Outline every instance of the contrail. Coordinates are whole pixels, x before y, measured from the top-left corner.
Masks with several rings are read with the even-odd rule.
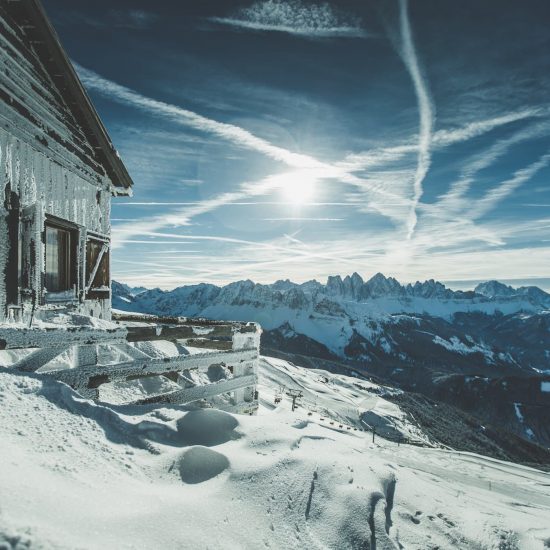
[[[547,152],[536,161],[524,168],[517,170],[511,179],[507,180],[497,187],[490,190],[480,199],[476,203],[475,207],[471,210],[470,215],[471,219],[478,219],[496,206],[500,202],[533,177],[541,170],[547,167],[550,162],[550,152]]]
[[[144,96],[135,91],[104,78],[96,73],[73,62],[79,77],[85,86],[121,103],[133,106],[156,114],[195,129],[213,134],[230,141],[242,147],[260,152],[273,159],[284,163],[294,168],[311,169],[332,169],[332,167],[307,155],[292,152],[267,141],[238,126],[213,120],[183,108]]]
[[[422,184],[430,166],[431,160],[431,145],[434,122],[434,109],[425,82],[421,73],[412,37],[408,12],[408,0],[399,0],[400,10],[401,55],[413,83],[418,103],[420,121],[417,166],[414,178],[414,192],[409,217],[407,221],[407,239],[412,238],[417,222],[417,215],[416,210],[423,193]]]

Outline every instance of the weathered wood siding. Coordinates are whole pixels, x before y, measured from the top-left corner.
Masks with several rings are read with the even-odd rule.
[[[6,312],[7,272],[10,251],[8,235],[11,209],[18,208],[32,243],[24,242],[25,247],[32,246],[33,266],[31,276],[33,288],[39,292],[43,285],[41,279],[44,268],[44,248],[41,241],[45,216],[52,215],[74,223],[89,231],[106,235],[110,234],[110,210],[111,184],[84,132],[77,124],[56,75],[47,72],[33,48],[33,44],[6,11],[7,3],[0,4],[0,321]],[[110,314],[110,298],[102,300],[87,300],[76,307],[83,314],[106,317]],[[30,297],[23,296],[23,303],[30,301]],[[42,299],[37,296],[38,305]]]

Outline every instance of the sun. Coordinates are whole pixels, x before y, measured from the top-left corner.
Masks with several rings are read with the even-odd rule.
[[[311,174],[306,171],[299,171],[286,174],[280,179],[280,189],[285,201],[297,206],[303,205],[310,201],[314,196],[316,191],[316,180]]]

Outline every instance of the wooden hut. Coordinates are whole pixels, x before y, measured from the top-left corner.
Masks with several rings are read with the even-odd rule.
[[[0,8],[0,273],[0,319],[21,320],[45,311],[69,311],[106,319],[110,318],[110,278],[109,274],[110,222],[111,196],[131,194],[132,181],[38,0],[2,1]]]

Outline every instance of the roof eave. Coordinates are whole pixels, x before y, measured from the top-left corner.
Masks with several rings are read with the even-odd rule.
[[[67,93],[79,99],[70,106],[80,114],[78,122],[86,127],[91,134],[89,138],[101,164],[104,168],[116,195],[130,195],[133,182],[126,168],[114,146],[103,124],[64,49],[39,0],[22,0],[20,5],[27,8],[26,13],[32,21],[34,28],[32,32],[40,33],[42,40],[40,46],[34,46],[47,48],[50,62],[58,67],[62,68],[62,75]]]

